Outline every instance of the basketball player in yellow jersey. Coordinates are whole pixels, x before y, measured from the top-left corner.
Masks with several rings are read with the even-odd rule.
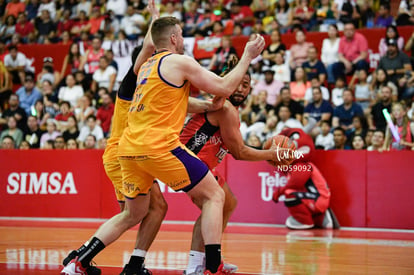
[[[118,151],[122,171],[123,191],[126,198],[124,211],[104,223],[94,236],[85,251],[80,254],[78,259],[71,263],[74,269],[88,265],[92,258],[126,231],[144,218],[147,213],[150,198],[148,194],[154,178],[158,178],[175,190],[184,190],[197,206],[202,210],[201,219],[202,234],[205,242],[206,260],[206,274],[223,274],[221,260],[221,236],[224,193],[205,164],[179,142],[179,134],[184,122],[187,106],[190,83],[211,94],[227,97],[234,91],[244,75],[252,59],[259,55],[265,45],[263,37],[259,36],[253,41],[247,43],[243,56],[235,69],[224,77],[219,77],[203,68],[193,59],[183,55],[183,39],[179,21],[173,17],[163,17],[153,22],[151,34],[157,53],[141,66],[138,76],[138,85],[128,115],[128,125],[119,143]]]

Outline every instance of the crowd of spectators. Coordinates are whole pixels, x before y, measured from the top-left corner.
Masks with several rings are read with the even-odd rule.
[[[184,37],[220,37],[222,42],[207,65],[207,69],[219,74],[229,58],[238,55],[231,43],[233,36],[261,34],[270,36],[270,42],[260,57],[251,63],[252,92],[240,110],[242,135],[248,145],[259,148],[266,139],[277,134],[285,127],[297,127],[305,129],[314,139],[318,149],[337,149],[400,150],[413,148],[414,119],[412,99],[414,95],[414,76],[413,71],[414,33],[406,42],[398,33],[397,25],[414,25],[414,1],[402,0],[395,15],[391,13],[391,1],[381,0],[277,0],[269,1],[251,0],[177,1],[158,1],[162,16],[174,16],[181,20]],[[81,0],[75,1],[36,0],[24,1],[0,1],[0,139],[2,148],[36,148],[49,149],[104,148],[109,135],[114,106],[113,101],[120,82],[117,77],[125,72],[125,66],[119,66],[114,59],[130,58],[132,51],[146,33],[149,20],[145,0]],[[61,43],[69,46],[61,68],[55,68],[53,54],[44,57],[41,71],[35,73],[27,57],[18,49],[21,45],[31,43],[46,44]],[[380,58],[377,68],[370,68],[367,40],[358,28],[384,28],[384,33],[375,52],[379,52]],[[320,49],[307,40],[307,32],[326,31],[328,35]],[[383,108],[388,110],[400,136],[393,136],[383,116]],[[283,42],[284,33],[294,33],[296,42],[288,48]],[[202,91],[195,91],[195,95],[206,96]]]

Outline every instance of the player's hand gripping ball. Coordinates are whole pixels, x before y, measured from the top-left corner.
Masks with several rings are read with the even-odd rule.
[[[274,166],[283,165],[288,165],[292,163],[295,159],[295,153],[296,147],[294,143],[286,136],[282,135],[276,135],[271,138],[267,139],[263,145],[263,149],[273,149],[275,153],[275,160],[268,160],[268,163]]]

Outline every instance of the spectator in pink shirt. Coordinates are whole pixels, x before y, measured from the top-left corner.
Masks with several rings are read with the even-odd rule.
[[[339,62],[333,64],[333,73],[336,80],[340,76],[345,76],[345,75],[354,73],[356,71],[362,70],[369,71],[369,63],[367,62],[368,56],[368,43],[366,39],[362,34],[355,32],[355,27],[353,23],[347,23],[344,27],[344,36],[340,39],[338,52],[339,54]]]
[[[264,79],[259,81],[255,86],[253,89],[252,94],[253,98],[256,98],[259,94],[259,92],[264,90],[267,91],[267,104],[274,106],[275,106],[278,101],[279,94],[281,89],[284,85],[281,81],[274,79],[274,75],[275,73],[270,67],[266,66],[265,65],[262,69],[262,73],[264,73]],[[257,100],[253,100],[254,103]]]
[[[302,64],[306,61],[308,56],[307,55],[309,48],[313,46],[313,44],[309,42],[306,42],[306,38],[305,33],[301,30],[297,30],[295,34],[296,41],[297,43],[292,45],[290,49],[290,57],[289,64],[292,72],[298,67],[302,66]]]

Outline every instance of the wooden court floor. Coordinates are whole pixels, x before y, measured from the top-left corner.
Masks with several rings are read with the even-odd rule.
[[[239,266],[239,274],[398,274],[414,275],[414,231],[404,230],[362,230],[346,228],[339,230],[290,231],[282,227],[230,225],[223,237],[223,253],[225,260]],[[17,220],[0,219],[0,274],[58,274],[61,269],[60,264],[69,251],[79,246],[94,233],[101,222],[80,222]],[[154,275],[180,275],[186,264],[191,234],[191,224],[170,224],[163,225],[146,259],[146,266],[152,270]],[[108,247],[94,259],[96,264],[102,268],[103,274],[119,274],[131,251],[135,242],[136,228],[125,233],[118,241]]]

